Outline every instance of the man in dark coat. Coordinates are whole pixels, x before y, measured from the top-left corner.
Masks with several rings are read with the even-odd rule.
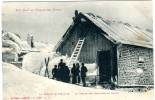
[[[63,81],[64,82],[69,83],[70,81],[70,75],[69,77],[70,71],[67,65],[65,63],[64,69],[62,75],[63,73],[63,79],[62,77]]]
[[[60,59],[60,63],[58,65],[58,72],[59,70],[58,75],[58,80],[61,81],[62,81],[63,76],[62,72],[63,73],[64,68],[65,64],[63,63],[63,59]]]
[[[76,65],[76,71],[77,77],[76,80],[77,78],[77,83],[80,83],[80,66],[78,62]]]
[[[74,63],[72,69],[71,67],[72,79],[72,84],[76,84],[77,82],[76,77],[77,79],[77,76],[76,67]]]
[[[56,79],[57,81],[58,77],[58,71],[57,66],[56,64],[52,70],[52,71],[53,78],[51,79]]]
[[[85,78],[86,76],[86,72],[88,71],[86,67],[85,68],[84,63],[82,63],[81,72],[81,77],[83,84],[83,86],[86,86]]]

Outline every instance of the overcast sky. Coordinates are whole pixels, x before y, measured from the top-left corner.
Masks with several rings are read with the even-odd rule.
[[[91,2],[7,2],[3,3],[2,8],[2,29],[10,32],[17,33],[21,36],[22,40],[26,39],[28,33],[33,35],[35,41],[42,41],[51,43],[54,45],[58,42],[61,37],[66,31],[72,22],[72,17],[74,17],[74,11],[77,10],[80,12],[86,13],[90,12],[100,16],[104,19],[106,20],[127,22],[134,26],[138,26],[143,29],[152,29],[153,24],[152,15],[152,2],[150,1],[93,1]],[[52,11],[36,11],[36,9],[48,9]],[[57,11],[53,11],[53,9],[58,9]]]

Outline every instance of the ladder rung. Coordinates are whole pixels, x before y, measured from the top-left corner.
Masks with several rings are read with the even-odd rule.
[[[79,43],[83,42],[83,40],[80,40]]]
[[[73,56],[72,58],[76,59],[78,55]]]
[[[77,58],[73,58],[70,60],[75,60]]]
[[[83,39],[79,39],[77,44],[73,52],[69,62],[69,65],[71,65],[77,61],[75,60],[77,60],[80,53],[82,47],[84,43],[85,38]]]
[[[81,49],[77,49],[74,51],[79,51]]]
[[[73,57],[77,57],[77,55],[73,55]]]
[[[76,47],[79,48],[80,48],[80,46]]]

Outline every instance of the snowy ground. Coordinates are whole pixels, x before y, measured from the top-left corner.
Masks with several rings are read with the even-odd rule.
[[[23,98],[27,98],[29,100],[73,100],[88,100],[86,99],[93,100],[118,100],[152,100],[153,95],[153,91],[149,91],[145,93],[131,93],[114,91],[110,90],[96,89],[88,88],[70,84],[60,82],[53,80],[40,76],[36,75],[24,70],[22,70],[13,65],[7,63],[3,63],[3,96],[4,100],[26,100]]]

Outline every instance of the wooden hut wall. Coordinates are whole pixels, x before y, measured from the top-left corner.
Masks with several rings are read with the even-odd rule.
[[[94,63],[96,62],[97,52],[97,51],[101,50],[102,51],[106,51],[111,49],[112,45],[112,43],[102,35],[100,30],[95,26],[93,24],[89,24],[88,26],[87,24],[87,34],[85,42],[81,51],[80,58],[79,56],[80,62],[90,63]]]
[[[77,28],[74,26],[70,31],[70,32],[67,38],[61,46],[60,48],[60,52],[62,55],[66,55],[67,53],[68,56],[72,56],[71,55],[75,47],[78,40],[77,37]]]
[[[70,30],[70,34],[67,39],[63,44],[62,46],[61,44],[60,53],[61,51],[62,55],[66,55],[71,56],[72,53],[77,43],[79,38],[80,38],[80,34],[85,34],[85,42],[82,48],[79,58],[80,62],[89,63],[95,63],[96,61],[97,51],[102,50],[100,51],[104,51],[111,50],[112,46],[112,42],[111,42],[101,34],[102,30],[101,32],[100,29],[94,25],[89,22],[88,22],[84,24],[83,23],[79,24],[75,27]]]

